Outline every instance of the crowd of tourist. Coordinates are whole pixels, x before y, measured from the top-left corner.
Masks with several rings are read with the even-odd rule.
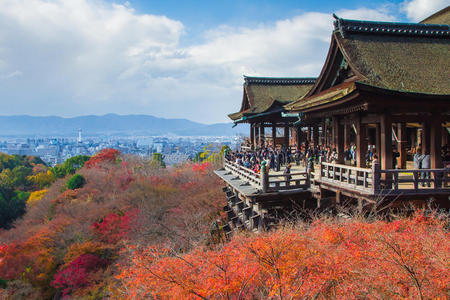
[[[281,146],[281,148],[276,148],[271,145],[266,146],[254,151],[245,151],[229,152],[225,154],[227,159],[254,171],[255,173],[259,173],[261,169],[261,165],[265,162],[266,167],[271,170],[278,171],[283,167],[289,167],[293,164],[304,167],[306,171],[314,171],[314,166],[320,162],[338,163],[338,154],[336,148],[326,147],[321,145],[315,146],[304,143],[300,146],[289,147]],[[421,153],[420,147],[413,150],[414,169],[423,169],[430,168],[430,155]],[[346,147],[343,154],[344,164],[354,166],[356,165],[356,160],[357,150],[354,144],[349,147]],[[365,163],[368,168],[375,162],[378,162],[379,158],[374,145],[369,145],[365,157]],[[400,167],[399,159],[400,155],[396,147],[393,147],[393,156],[392,169]],[[442,161],[450,161],[450,147],[447,145],[442,148]]]
[[[320,163],[318,161],[336,163],[338,160],[338,154],[335,148],[303,144],[299,147],[293,146],[293,151],[291,147],[280,146],[282,148],[275,148],[270,145],[254,151],[245,151],[229,152],[225,155],[227,159],[247,168],[252,170],[256,173],[260,172],[261,166],[264,161],[266,166],[271,170],[279,171],[284,166],[288,167],[292,164],[305,167],[305,171],[314,171],[314,165]],[[348,165],[354,165],[356,161],[356,147],[354,145],[344,150],[344,162]],[[374,152],[375,148],[370,148],[367,153],[366,158],[368,164],[378,157]]]

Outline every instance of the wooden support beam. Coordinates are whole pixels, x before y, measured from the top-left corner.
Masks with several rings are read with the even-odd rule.
[[[392,169],[392,123],[389,112],[385,112],[381,117],[380,127],[381,143],[381,169]]]
[[[356,147],[357,155],[356,159],[357,167],[365,168],[366,164],[366,156],[368,148],[368,147],[366,124],[362,123],[360,118],[358,118],[356,124],[357,135],[356,136]]]
[[[411,131],[411,146],[415,148],[417,148],[417,128],[412,128]]]
[[[272,126],[272,135],[273,147],[275,150],[276,146],[276,126]]]
[[[431,129],[430,127],[431,134],[430,141],[431,169],[435,169],[442,168],[442,158],[441,154],[442,140],[441,134],[442,136],[442,126],[439,118],[436,115],[436,118],[432,118]]]
[[[284,144],[286,148],[289,147],[289,128],[290,127],[286,126],[284,128]]]
[[[447,127],[442,126],[441,128],[442,130],[442,141],[441,143],[444,147],[444,145],[448,145],[449,141],[449,134],[446,128]]]
[[[256,149],[258,145],[259,135],[259,129],[256,123],[254,125],[254,132],[255,130],[254,139],[254,149]]]
[[[376,154],[377,154],[379,159],[381,159],[381,134],[380,123],[376,123],[375,132],[375,146]]]
[[[311,143],[311,127],[309,126],[307,127],[306,136],[306,141],[308,145]]]
[[[431,121],[427,120],[426,121],[422,123],[422,140],[421,138],[422,144],[422,153],[425,154],[430,154],[430,122]]]
[[[404,123],[397,123],[397,137],[398,139],[397,150],[399,154],[398,161],[398,168],[401,169],[406,169],[406,146],[407,142],[406,135],[406,124]]]
[[[344,148],[347,149],[350,147],[350,131],[351,129],[349,124],[347,123],[341,126],[343,126],[344,142]]]
[[[318,125],[314,125],[313,128],[313,142],[315,147],[319,146],[318,145],[319,137],[319,130]]]
[[[337,151],[338,156],[337,161],[337,163],[343,164],[344,162],[344,131],[343,127],[344,126],[339,123],[339,119],[336,117],[333,118],[333,132],[334,136],[333,138],[335,147]]]
[[[254,124],[252,124],[254,123],[250,124],[250,141],[251,149],[252,149],[256,148],[254,146],[255,137]]]
[[[265,129],[262,123],[260,126],[260,130],[259,143],[260,147],[263,147],[265,142]]]

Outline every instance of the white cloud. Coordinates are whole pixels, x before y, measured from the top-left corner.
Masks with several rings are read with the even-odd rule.
[[[5,74],[0,75],[0,78],[3,79],[8,79],[20,76],[22,75],[22,72],[18,71],[15,71]]]
[[[184,117],[199,121],[208,122],[226,121],[226,114],[238,109],[241,101],[242,75],[287,76],[317,76],[323,64],[330,40],[333,20],[330,14],[308,12],[295,17],[270,24],[262,24],[253,28],[238,28],[230,26],[221,26],[204,33],[204,40],[188,47],[180,47],[179,40],[186,30],[181,22],[164,17],[137,13],[127,1],[124,5],[108,4],[100,0],[72,0],[60,1],[38,0],[0,0],[0,80],[0,98],[4,108],[1,114],[73,115],[115,113],[137,113],[152,114],[165,117]],[[389,20],[394,19],[385,8],[377,10],[362,9],[337,11],[339,16],[351,18]]]
[[[413,0],[411,1],[404,1],[402,4],[402,9],[406,14],[411,21],[418,22],[424,19],[443,8],[449,5],[448,0]]]
[[[389,5],[385,5],[376,10],[364,8],[360,8],[352,10],[346,9],[339,10],[335,13],[340,17],[350,19],[364,20],[375,21],[386,21],[390,22],[397,21],[397,18],[391,14],[392,7]]]

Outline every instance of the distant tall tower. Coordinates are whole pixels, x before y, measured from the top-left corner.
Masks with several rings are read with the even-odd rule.
[[[81,143],[82,141],[82,134],[81,136],[82,132],[81,127],[78,131],[78,143]]]

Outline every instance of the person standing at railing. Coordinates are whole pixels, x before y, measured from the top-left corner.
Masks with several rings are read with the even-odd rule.
[[[393,169],[397,169],[397,168],[399,164],[398,165],[398,160],[400,156],[400,154],[397,149],[397,147],[393,146],[393,148],[392,153],[393,151],[392,158],[392,162],[393,166],[392,167]]]
[[[279,172],[280,170],[281,163],[282,157],[281,151],[279,150],[276,151],[275,159],[276,171]]]
[[[290,185],[290,181],[292,177],[290,174],[291,172],[291,164],[288,164],[286,167],[286,168],[283,173],[283,174],[285,177],[286,182],[286,186],[289,186]]]
[[[422,167],[422,161],[423,157],[421,151],[421,147],[417,148],[415,153],[413,157],[414,169],[421,169]]]
[[[245,158],[243,165],[244,163],[244,167],[249,168],[251,168],[250,158],[247,156],[246,159]]]
[[[375,163],[379,163],[378,156],[377,154],[373,154],[372,161],[372,165],[377,164]]]
[[[269,165],[270,169],[273,169],[271,170],[275,169],[275,164],[276,158],[275,160],[275,155],[274,151],[270,151],[269,156],[270,163]]]
[[[295,157],[296,165],[298,166],[300,165],[301,157],[302,159],[302,154],[300,149],[297,149],[296,152]]]
[[[425,169],[430,169],[431,167],[431,159],[430,154],[425,154],[423,155],[422,164],[422,168]],[[422,172],[422,175],[423,179],[431,180],[431,176],[430,172]],[[429,188],[431,185],[430,181],[429,181],[426,183]],[[422,182],[422,186],[425,186],[425,182]]]
[[[307,152],[305,159],[305,172],[313,172],[314,170],[314,154],[311,150]]]

